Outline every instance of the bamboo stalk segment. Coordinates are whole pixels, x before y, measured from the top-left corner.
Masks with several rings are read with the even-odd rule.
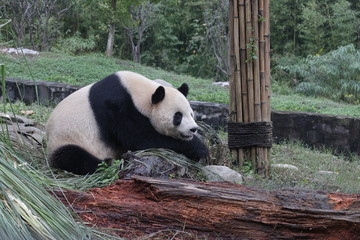
[[[269,16],[269,0],[230,0],[229,18],[230,44],[230,64],[231,66],[229,79],[230,83],[230,122],[234,123],[270,122],[270,39],[269,35],[270,31]],[[228,143],[232,148],[232,152],[237,159],[240,166],[244,165],[244,160],[251,161],[255,172],[269,176],[269,152],[267,147],[252,146],[241,146],[233,148],[236,145]],[[229,131],[229,140],[239,143],[247,142],[237,139],[242,135],[232,135]],[[255,135],[260,133],[252,133]],[[246,127],[246,124],[241,126]]]
[[[230,97],[229,114],[230,121],[235,122],[237,122],[237,114],[236,87],[237,89],[235,82],[235,72],[237,62],[235,52],[235,48],[234,43],[235,45],[234,37],[235,33],[234,24],[234,12],[234,4],[236,7],[237,1],[238,0],[229,0],[229,40],[230,38],[229,45],[230,63],[229,84],[230,94],[229,92]],[[238,149],[232,149],[232,155],[239,159]]]

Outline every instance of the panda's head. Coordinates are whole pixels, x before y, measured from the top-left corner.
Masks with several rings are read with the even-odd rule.
[[[184,83],[182,86],[177,89],[170,87],[158,86],[153,94],[151,99],[152,105],[152,110],[150,120],[153,126],[159,133],[176,139],[187,140],[191,140],[196,132],[198,127],[194,119],[194,114],[186,97],[189,90],[188,85]]]

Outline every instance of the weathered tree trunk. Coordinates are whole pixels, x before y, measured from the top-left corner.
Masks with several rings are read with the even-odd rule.
[[[114,20],[112,20],[109,27],[109,31],[107,43],[106,51],[105,53],[107,57],[112,57],[113,53],[113,49],[115,36],[115,24],[116,24]],[[112,0],[111,3],[112,9],[115,15],[116,11],[116,0]]]
[[[108,40],[107,41],[106,56],[108,57],[112,57],[113,53],[113,49],[115,34],[115,24],[111,24],[109,28]]]
[[[88,192],[64,191],[54,193],[66,204],[71,204],[82,219],[99,227],[114,227],[124,229],[130,229],[146,232],[164,229],[178,229],[193,232],[202,235],[206,235],[208,239],[254,239],[258,240],[301,239],[338,239],[345,240],[360,239],[360,195],[353,194],[330,193],[319,191],[305,191],[295,190],[269,191],[238,185],[219,183],[199,183],[183,181],[153,179],[144,177],[137,177],[132,180],[120,181],[113,185],[102,189],[92,189]]]

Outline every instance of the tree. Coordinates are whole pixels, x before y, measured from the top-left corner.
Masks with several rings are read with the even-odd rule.
[[[280,0],[276,1],[270,1],[270,15],[271,25],[270,23],[271,31],[271,42],[273,53],[282,54],[289,54],[296,55],[300,54],[300,46],[299,31],[298,24],[302,22],[300,17],[302,9],[301,6],[306,4],[309,0]]]
[[[58,2],[57,0],[34,0],[36,1],[24,0],[15,1],[9,0],[2,0],[0,1],[3,5],[2,11],[4,15],[11,20],[14,31],[19,45],[31,44],[34,49],[45,51],[50,50],[52,44],[56,38],[56,34],[59,27],[59,20],[67,11],[72,5],[67,1]],[[24,39],[28,36],[28,39]]]
[[[113,50],[115,34],[116,21],[113,19],[112,19],[109,25],[109,31],[107,43],[106,52],[106,56],[111,57],[113,54]],[[117,0],[111,0],[111,7],[112,13],[116,13],[116,6]]]
[[[35,16],[36,12],[36,1],[24,0],[15,1],[9,0],[1,0],[0,3],[3,6],[1,10],[2,11],[2,15],[9,19],[11,19],[11,23],[17,37],[18,42],[21,46],[23,44],[26,31],[26,29],[33,20]]]
[[[327,39],[324,38],[326,34],[326,30],[325,26],[327,19],[322,13],[321,7],[317,4],[316,0],[312,0],[304,7],[300,16],[302,18],[302,22],[299,26],[300,33],[300,37],[304,42],[304,47],[303,47],[307,54],[312,54],[314,55],[325,48],[325,44]]]
[[[304,6],[301,16],[302,22],[299,26],[301,34],[300,36],[303,41],[303,48],[307,54],[313,54],[320,53],[323,51],[327,52],[336,48],[339,46],[345,45],[351,43],[355,43],[357,37],[357,33],[359,25],[359,19],[355,11],[351,9],[351,4],[345,0],[335,0],[335,2],[330,0],[320,2],[312,0]]]
[[[329,24],[331,27],[331,36],[330,34],[331,42],[330,49],[334,49],[339,46],[343,46],[356,41],[357,40],[359,41],[360,39],[357,39],[359,33],[360,35],[360,21],[359,16],[355,10],[351,9],[351,5],[348,1],[344,0],[338,0],[336,3],[331,5],[332,15],[329,19]]]
[[[207,32],[205,37],[212,52],[211,52],[213,56],[216,60],[216,79],[222,79],[227,78],[229,74],[228,47],[229,47],[228,40],[229,42],[227,30],[228,23],[229,1],[227,0],[223,0],[219,1],[208,1],[207,4],[204,4],[204,20]]]
[[[271,1],[271,40],[273,53],[284,54],[289,54],[297,56],[306,56],[309,54],[325,53],[335,49],[341,45],[347,45],[360,40],[360,27],[359,16],[357,13],[360,9],[359,1],[353,0],[326,0],[322,1],[312,0],[279,0],[277,1]]]
[[[134,61],[140,63],[141,61],[141,44],[143,41],[143,35],[146,30],[154,23],[151,18],[151,14],[154,12],[155,6],[151,2],[147,1],[136,6],[132,5],[129,7],[129,11],[131,18],[130,22],[125,27],[128,36],[131,43],[132,57]]]

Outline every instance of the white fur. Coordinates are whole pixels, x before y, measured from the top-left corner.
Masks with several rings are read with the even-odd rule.
[[[115,157],[115,153],[101,141],[95,118],[91,110],[89,101],[84,101],[84,99],[88,98],[89,92],[91,85],[84,87],[73,93],[59,103],[53,111],[48,121],[46,126],[48,154],[50,156],[58,148],[64,145],[72,144],[80,146],[93,155],[101,159],[110,158]]]

